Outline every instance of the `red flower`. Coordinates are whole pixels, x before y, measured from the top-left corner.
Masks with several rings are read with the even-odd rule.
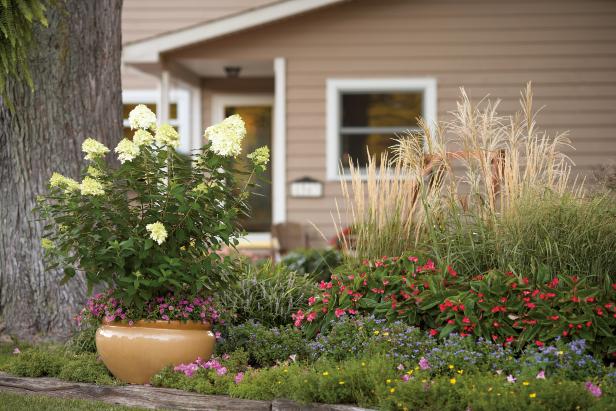
[[[309,306],[311,306],[316,302],[316,298],[314,296],[310,296],[312,297],[309,297],[308,302]]]
[[[580,299],[576,296],[575,295],[571,297],[571,301],[577,303],[581,302],[580,301]]]
[[[417,263],[418,262],[418,258],[414,256],[410,256],[409,255],[408,260],[414,263]]]
[[[588,303],[591,303],[595,302],[595,298],[593,297],[589,297],[584,300]]]
[[[316,312],[310,312],[306,317],[306,319],[308,322],[312,322],[316,317],[317,316]]]
[[[471,322],[469,318],[468,317],[464,317],[462,320],[462,322],[466,324],[470,324]]]
[[[544,343],[538,340],[534,342],[536,343],[535,344],[539,347],[543,347],[544,345]]]
[[[319,285],[319,287],[321,290],[330,289],[332,288],[332,282],[327,282],[321,281]]]
[[[560,317],[557,315],[552,315],[554,316],[550,316],[547,318],[553,321],[557,321]]]
[[[613,283],[612,286],[613,289],[616,290],[616,283]]]
[[[431,329],[429,332],[430,336],[434,336],[438,335],[438,331],[434,329]]]
[[[345,310],[344,309],[336,308],[335,312],[335,316],[338,318],[345,314]]]
[[[563,331],[562,334],[562,336],[566,336],[564,337],[568,336],[568,332],[567,331]]]
[[[459,274],[449,265],[448,264],[447,269],[448,273],[453,277],[455,277]]]
[[[529,279],[527,277],[523,277],[522,280],[526,286],[527,285],[529,284]]]
[[[548,284],[548,287],[552,288],[556,288],[559,283],[559,279],[555,277],[555,278],[551,280]]]
[[[506,342],[509,343],[513,342],[515,339],[515,337],[511,336],[510,336],[506,338]]]
[[[536,304],[532,303],[528,302],[530,303],[526,303],[525,306],[530,309],[532,309],[536,308]]]
[[[389,284],[389,280],[383,280],[382,282],[384,286],[387,286]]]
[[[501,297],[500,300],[501,303],[503,303],[507,302],[507,297]]]
[[[349,309],[347,310],[349,314],[354,315],[355,315],[359,312],[353,309]]]
[[[492,308],[491,312],[493,313],[502,312],[506,312],[506,307],[502,306],[496,306]]]
[[[592,321],[588,321],[587,320],[586,325],[587,328],[592,326]]]

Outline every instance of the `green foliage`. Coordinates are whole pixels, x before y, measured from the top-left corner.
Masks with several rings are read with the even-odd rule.
[[[152,378],[151,383],[154,386],[179,389],[207,395],[223,395],[228,393],[229,387],[233,382],[233,375],[228,375],[220,376],[211,370],[200,369],[191,378],[182,373],[173,371],[173,367],[167,367]]]
[[[598,399],[592,396],[586,389],[582,383],[558,379],[533,379],[527,381],[528,385],[518,382],[514,384],[508,383],[504,377],[486,373],[482,374],[460,375],[454,372],[449,376],[443,376],[431,380],[419,377],[404,382],[399,380],[389,385],[387,391],[381,395],[380,409],[389,410],[422,410],[455,411],[465,409],[492,411],[526,410],[607,410],[614,406],[614,397],[604,396]]]
[[[608,289],[616,280],[616,220],[616,203],[613,196],[602,194],[586,198],[577,198],[571,195],[560,196],[548,192],[539,194],[528,194],[516,204],[516,208],[487,221],[478,215],[456,209],[447,221],[435,227],[429,241],[425,245],[431,253],[454,263],[461,271],[469,273],[480,273],[493,269],[516,272],[533,279],[545,271],[573,275],[587,279],[587,284]]]
[[[76,354],[93,353],[97,353],[95,338],[98,325],[93,323],[89,323],[84,325],[81,329],[77,330],[66,343],[66,347],[68,351]]]
[[[239,350],[246,353],[248,363],[253,366],[266,367],[289,360],[290,356],[294,356],[298,360],[307,358],[308,349],[307,342],[300,331],[290,326],[285,326],[270,328],[252,321],[240,325],[227,327],[224,331],[224,339],[216,345],[216,349],[219,355],[235,353]]]
[[[13,79],[26,82],[32,90],[34,86],[28,66],[28,57],[29,51],[33,45],[33,31],[36,25],[47,27],[48,22],[45,16],[45,5],[48,1],[40,0],[0,0],[0,96],[11,106],[6,93],[6,87],[9,79]]]
[[[113,378],[107,369],[93,353],[86,353],[76,354],[61,347],[48,346],[23,349],[19,354],[12,355],[2,369],[8,373],[24,377],[54,377],[70,381],[93,383],[106,385],[117,384],[117,380]]]
[[[533,279],[511,273],[490,272],[470,277],[457,273],[450,265],[439,269],[430,259],[422,266],[415,256],[406,256],[365,261],[365,266],[358,270],[342,269],[327,282],[319,283],[320,293],[310,298],[307,312],[301,310],[294,314],[296,327],[304,324],[309,335],[326,330],[335,318],[345,315],[370,314],[393,321],[399,319],[422,328],[442,337],[457,331],[462,336],[470,335],[505,344],[515,344],[520,348],[532,342],[540,346],[558,337],[569,339],[586,339],[596,353],[606,354],[616,352],[616,338],[614,334],[616,327],[616,285],[611,285],[605,290],[589,284],[590,279],[563,275],[555,275],[540,270]]]
[[[332,249],[296,249],[287,254],[281,259],[281,263],[287,266],[289,270],[297,272],[299,274],[308,274],[316,280],[327,280],[335,269],[343,263],[343,256],[339,251]]]
[[[64,282],[75,276],[78,268],[84,272],[89,288],[102,282],[113,289],[113,296],[130,309],[143,309],[146,301],[169,294],[193,296],[210,294],[234,282],[236,269],[231,258],[220,254],[222,248],[234,246],[242,234],[237,217],[248,213],[247,199],[253,183],[239,184],[237,171],[233,167],[234,158],[220,154],[213,147],[213,143],[223,144],[227,140],[230,146],[238,149],[245,132],[243,121],[238,117],[228,119],[216,127],[225,127],[221,134],[193,155],[190,162],[175,150],[179,140],[177,132],[169,125],[155,125],[155,115],[144,106],[139,106],[130,113],[131,126],[139,127],[132,141],[124,138],[115,149],[122,164],[113,169],[103,160],[108,148],[92,139],[86,140],[82,146],[90,165],[83,171],[81,184],[54,173],[50,181],[49,194],[40,198],[38,211],[47,222],[43,244],[50,267],[64,268]],[[251,176],[261,173],[262,166],[253,162]]]
[[[309,277],[297,274],[281,264],[274,264],[269,260],[257,266],[247,263],[242,265],[239,275],[239,280],[233,285],[222,290],[218,295],[220,305],[234,315],[233,323],[241,323],[251,320],[270,326],[284,325],[290,323],[292,313],[304,306],[307,298],[314,290],[314,283]]]

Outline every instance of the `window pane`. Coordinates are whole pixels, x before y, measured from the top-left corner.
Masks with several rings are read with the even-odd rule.
[[[349,159],[352,159],[354,165],[358,165],[362,167],[366,165],[368,161],[367,147],[371,156],[375,157],[379,165],[381,154],[390,149],[396,142],[396,134],[341,134],[341,160],[344,168],[348,168],[349,164]]]
[[[422,116],[423,92],[397,92],[395,93],[343,93],[341,97],[342,107],[342,127],[412,127],[417,126],[417,122],[416,118]]]

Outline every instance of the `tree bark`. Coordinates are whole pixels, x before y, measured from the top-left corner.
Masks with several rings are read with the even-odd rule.
[[[26,84],[14,82],[9,83],[8,95],[15,107],[13,113],[0,101],[0,333],[27,339],[40,338],[65,338],[70,331],[73,317],[85,299],[86,289],[83,279],[76,279],[63,286],[59,284],[61,272],[45,270],[42,260],[41,235],[43,225],[32,212],[37,195],[46,192],[50,174],[55,171],[78,180],[84,163],[81,142],[90,135],[112,148],[120,139],[122,127],[121,79],[120,75],[121,53],[121,14],[122,0],[57,0],[52,3],[47,13],[49,27],[36,29],[29,65],[35,86],[33,93]]]

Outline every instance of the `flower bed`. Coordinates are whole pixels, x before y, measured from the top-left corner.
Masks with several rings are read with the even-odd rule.
[[[401,257],[383,258],[373,261],[364,261],[362,266],[352,271],[346,268],[333,275],[328,282],[322,281],[319,285],[320,293],[308,299],[309,308],[294,314],[295,325],[305,327],[309,334],[326,329],[334,318],[362,313],[371,313],[389,320],[399,319],[429,331],[431,335],[444,337],[455,331],[462,336],[480,337],[505,345],[514,345],[519,348],[530,343],[540,347],[557,338],[586,340],[595,352],[612,355],[616,349],[616,339],[612,331],[616,326],[616,283],[606,291],[587,285],[586,278],[562,275],[543,275],[543,280],[533,285],[526,276],[494,271],[469,277],[456,272],[450,265],[438,268],[430,258],[421,263],[417,257],[405,255]]]

